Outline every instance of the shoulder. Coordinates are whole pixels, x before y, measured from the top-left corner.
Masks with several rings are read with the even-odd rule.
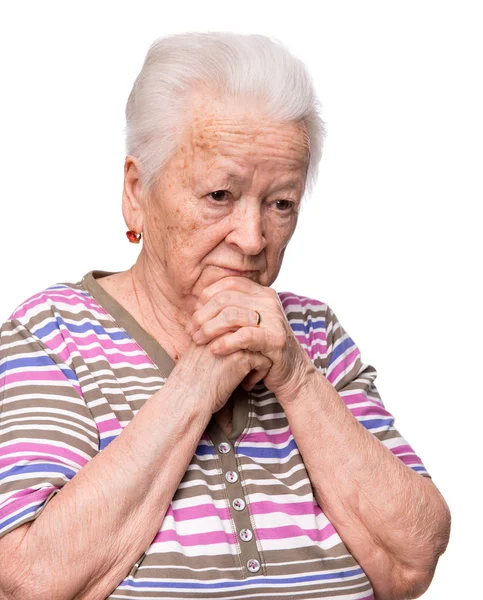
[[[290,326],[300,344],[308,353],[312,360],[318,359],[322,360],[326,358],[327,354],[327,335],[332,313],[326,302],[289,292],[279,292],[278,294],[286,316]]]
[[[28,330],[32,334],[39,338],[47,336],[55,329],[59,329],[63,324],[73,320],[77,321],[83,318],[92,318],[93,313],[106,313],[92,297],[84,286],[82,280],[74,283],[59,283],[51,285],[29,297],[16,307],[2,326],[4,330],[14,327]]]
[[[279,292],[278,294],[286,316],[293,330],[308,333],[314,329],[325,329],[327,318],[331,313],[329,306],[326,303],[319,300],[300,295],[290,292]]]

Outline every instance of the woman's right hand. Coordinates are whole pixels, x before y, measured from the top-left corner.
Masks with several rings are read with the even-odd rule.
[[[168,378],[177,380],[179,384],[197,397],[209,403],[209,408],[213,414],[222,408],[238,385],[243,381],[248,388],[264,378],[272,366],[272,361],[261,353],[247,350],[241,350],[226,356],[220,356],[213,353],[210,349],[210,344],[198,345],[191,339],[189,345]]]

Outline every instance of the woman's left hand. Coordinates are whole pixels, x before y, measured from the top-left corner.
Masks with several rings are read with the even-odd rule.
[[[261,285],[245,277],[230,276],[221,279],[203,290],[198,299],[196,309],[186,327],[186,331],[197,344],[211,344],[212,351],[221,355],[227,355],[242,349],[261,352],[272,361],[273,365],[267,373],[251,372],[242,384],[245,389],[251,389],[259,380],[264,379],[264,384],[281,400],[293,397],[305,380],[308,373],[315,369],[309,357],[297,340],[289,324],[278,295],[272,288]],[[257,327],[257,310],[260,315],[260,322]],[[223,335],[222,339],[216,339]]]

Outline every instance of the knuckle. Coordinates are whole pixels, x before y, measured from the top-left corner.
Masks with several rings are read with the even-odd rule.
[[[239,321],[239,309],[236,307],[230,307],[226,309],[225,310],[225,319],[228,324],[233,325],[237,324]]]
[[[276,347],[280,348],[285,346],[286,344],[287,338],[286,340],[286,335],[282,333],[278,333],[275,337],[275,341]]]
[[[215,304],[216,306],[220,306],[224,304],[226,300],[226,292],[220,292],[214,296],[212,300]]]
[[[248,344],[251,340],[252,339],[252,335],[248,328],[241,328],[238,332],[238,338],[241,344]]]
[[[205,291],[204,289],[199,295],[197,300],[203,304],[205,304],[207,300],[207,295]]]

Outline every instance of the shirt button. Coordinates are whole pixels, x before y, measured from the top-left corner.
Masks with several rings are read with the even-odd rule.
[[[240,511],[244,510],[244,509],[246,505],[244,500],[240,498],[235,498],[237,499],[233,500],[232,505],[235,510]]]
[[[234,471],[227,471],[225,475],[226,480],[230,483],[234,483],[238,481],[238,474]]]
[[[231,448],[230,444],[226,443],[227,442],[223,442],[218,445],[218,451],[222,454],[226,454],[230,452]]]
[[[241,529],[239,533],[240,539],[245,542],[248,542],[252,540],[253,536],[251,530],[247,529]]]
[[[254,559],[247,561],[247,567],[250,572],[255,573],[259,571],[260,569],[260,564],[258,560]]]

